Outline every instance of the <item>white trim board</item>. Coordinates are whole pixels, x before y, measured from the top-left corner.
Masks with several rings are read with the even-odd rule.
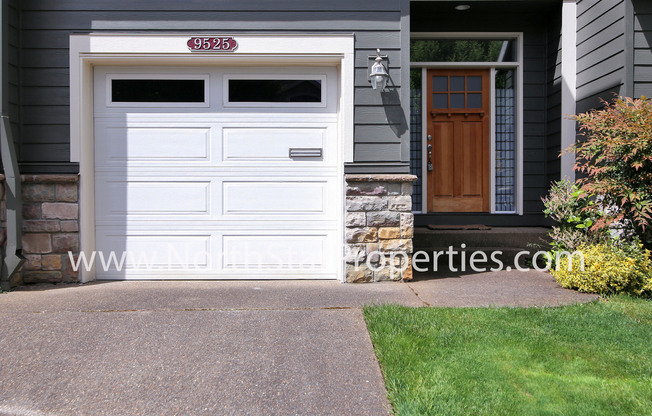
[[[561,113],[562,117],[561,124],[561,150],[563,151],[575,143],[576,133],[576,122],[567,116],[574,115],[576,111],[577,48],[576,43],[577,20],[576,15],[577,8],[575,0],[564,0],[562,4],[561,55]],[[575,155],[567,152],[561,154],[560,173],[561,179],[566,179],[571,181],[575,181],[576,175],[574,169]]]
[[[339,173],[343,177],[343,163],[353,162],[354,90],[354,34],[240,34],[235,37],[240,45],[235,52],[191,52],[186,44],[192,34],[112,34],[70,35],[70,161],[80,163],[80,249],[91,254],[95,249],[95,202],[94,185],[95,181],[94,148],[93,67],[99,66],[281,66],[303,65],[308,66],[337,66],[339,74],[338,123]],[[86,271],[81,269],[80,282],[86,282],[95,279],[95,270]],[[343,219],[338,219],[338,234],[343,237]]]

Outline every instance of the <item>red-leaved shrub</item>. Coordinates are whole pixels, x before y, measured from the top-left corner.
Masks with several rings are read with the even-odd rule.
[[[583,139],[566,151],[576,152],[576,170],[583,174],[579,181],[587,195],[597,195],[601,203],[586,208],[598,209],[609,214],[600,217],[599,221],[593,226],[597,229],[607,226],[624,229],[637,237],[645,246],[650,247],[652,239],[652,103],[648,98],[635,99],[619,97],[610,102],[603,101],[604,108],[571,117],[578,122]]]

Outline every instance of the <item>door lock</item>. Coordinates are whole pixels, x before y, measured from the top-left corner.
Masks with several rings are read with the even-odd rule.
[[[428,144],[427,147],[428,154],[428,158],[427,167],[428,171],[433,171],[432,156],[432,144]],[[428,134],[428,140],[432,139],[431,138],[430,134],[429,136]]]

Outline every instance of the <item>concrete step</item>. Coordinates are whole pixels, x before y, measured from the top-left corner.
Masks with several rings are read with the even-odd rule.
[[[516,249],[524,250],[538,246],[546,248],[549,241],[547,234],[549,229],[541,227],[495,227],[488,230],[433,230],[423,227],[416,227],[413,242],[415,250],[429,250],[435,248],[447,248],[451,245],[459,249],[463,243],[469,249],[491,248]]]
[[[454,265],[458,265],[463,261],[468,262],[475,251],[485,253],[489,267],[496,263],[493,259],[497,259],[506,265],[513,264],[515,258],[520,252],[519,261],[520,266],[527,266],[529,260],[539,251],[548,251],[548,229],[540,227],[510,227],[494,228],[487,230],[432,230],[419,226],[415,231],[413,242],[414,252],[425,251],[431,260],[437,257],[437,264],[448,264],[451,257]],[[478,254],[474,259],[481,259],[484,257]],[[450,254],[452,249],[457,254]]]

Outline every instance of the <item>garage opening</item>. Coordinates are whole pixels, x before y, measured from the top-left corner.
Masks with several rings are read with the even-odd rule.
[[[338,73],[335,67],[223,67],[105,67],[94,69],[94,135],[96,276],[102,279],[337,279],[341,265],[341,237],[339,233],[342,211],[341,153],[338,135]]]

